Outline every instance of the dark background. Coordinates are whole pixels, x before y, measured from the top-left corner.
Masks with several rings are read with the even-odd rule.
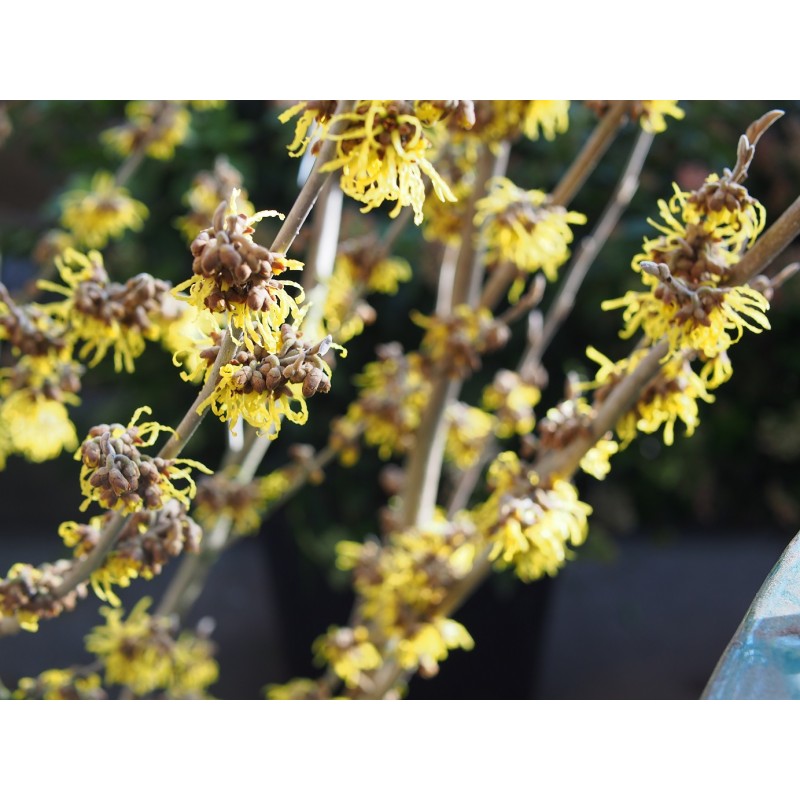
[[[477,641],[473,653],[453,652],[436,679],[411,683],[410,697],[690,698],[698,695],[759,585],[798,527],[800,490],[796,460],[800,449],[799,356],[796,346],[800,284],[793,280],[773,300],[772,332],[745,336],[733,351],[734,377],[702,411],[702,423],[694,435],[665,448],[659,436],[642,437],[613,459],[613,473],[603,482],[579,478],[580,495],[594,507],[589,540],[557,579],[524,586],[507,574],[495,575],[457,615]],[[214,615],[222,676],[213,693],[222,698],[260,697],[263,685],[313,674],[310,643],[331,624],[344,624],[352,601],[346,577],[333,568],[333,545],[341,538],[356,539],[377,530],[377,515],[386,498],[374,480],[382,462],[368,450],[354,469],[332,468],[322,486],[310,487],[262,526],[259,536],[238,542],[216,567],[193,616]],[[657,216],[656,199],[670,197],[673,180],[690,190],[710,172],[733,164],[737,139],[750,122],[772,107],[788,111],[760,143],[747,185],[774,220],[800,191],[800,104],[777,101],[683,102],[687,115],[655,139],[637,196],[585,282],[578,306],[544,361],[551,378],[539,413],[559,400],[566,370],[592,368],[583,353],[589,342],[614,359],[626,353],[627,344],[617,338],[621,315],[601,312],[599,302],[638,285],[629,265],[650,230],[645,218]],[[145,270],[177,282],[189,275],[190,257],[173,220],[186,211],[180,201],[196,171],[212,168],[216,154],[225,153],[242,172],[255,207],[288,210],[296,193],[296,163],[284,154],[292,132],[277,122],[278,106],[264,103],[229,103],[225,108],[194,115],[192,136],[169,163],[145,161],[130,183],[131,194],[147,204],[151,213],[142,233],[109,245],[104,256],[115,280]],[[0,151],[0,241],[4,281],[14,290],[33,274],[29,256],[39,236],[58,221],[57,195],[103,168],[114,170],[119,162],[99,147],[97,133],[122,119],[124,102],[58,103],[37,102],[11,105],[12,134]],[[21,560],[37,563],[65,555],[55,530],[63,519],[76,519],[80,502],[76,463],[66,454],[52,462],[35,466],[12,456],[0,478],[0,571]],[[375,344],[395,338],[415,348],[420,332],[407,320],[410,308],[431,311],[430,278],[436,255],[422,251],[422,236],[411,226],[397,248],[415,266],[415,279],[394,297],[376,299],[377,323],[348,347],[351,355],[337,366],[332,393],[313,402],[308,426],[287,426],[267,456],[265,469],[283,465],[291,442],[324,443],[328,424],[354,397],[350,381],[373,356]],[[138,405],[151,404],[159,421],[175,424],[197,391],[179,380],[167,354],[154,344],[137,363],[136,375],[116,375],[106,362],[86,376],[82,406],[71,412],[81,438],[98,421],[126,421]],[[83,661],[81,639],[100,618],[93,598],[74,613],[43,625],[39,634],[0,639],[0,679],[12,687],[20,676]],[[553,142],[520,142],[514,150],[508,175],[522,187],[551,189],[593,125],[589,111],[573,103],[568,133]],[[571,206],[589,216],[587,232],[598,218],[632,146],[635,129],[626,129]],[[209,419],[186,454],[216,465],[224,442],[222,426]],[[364,217],[346,200],[345,231],[352,234],[387,223],[383,209]],[[523,341],[517,335],[506,352],[485,361],[483,377],[515,362]],[[141,594],[159,595],[169,574],[120,593],[128,609]],[[481,381],[466,385],[465,399],[476,401]],[[797,246],[780,257],[777,268],[798,258]],[[273,221],[261,224],[268,240]]]

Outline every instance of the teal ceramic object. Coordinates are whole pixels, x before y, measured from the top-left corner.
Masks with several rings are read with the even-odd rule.
[[[703,694],[702,699],[800,699],[800,533],[788,546],[760,589],[739,628],[723,654]]]

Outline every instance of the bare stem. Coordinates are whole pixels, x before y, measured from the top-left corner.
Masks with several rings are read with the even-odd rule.
[[[617,225],[622,214],[630,203],[638,188],[640,174],[653,140],[653,135],[641,129],[626,166],[609,203],[603,212],[593,232],[582,240],[578,253],[566,278],[562,283],[545,317],[542,331],[535,344],[529,348],[530,353],[525,357],[524,361],[531,359],[538,363],[557,331],[571,312],[579,289],[602,248]]]
[[[752,247],[731,270],[730,277],[730,283],[734,285],[745,284],[762,271],[800,234],[800,197],[798,197],[770,227],[767,231],[760,236]]]
[[[415,444],[407,460],[402,497],[403,524],[410,527],[423,524],[429,520],[435,507],[442,469],[446,436],[445,412],[449,404],[458,398],[463,381],[443,374],[434,378],[430,396],[415,436]],[[486,194],[488,180],[500,168],[505,168],[506,150],[494,156],[486,148],[479,157],[479,169],[469,206],[469,213],[465,214],[449,305],[449,310],[468,300],[475,291],[474,273],[482,268],[483,252],[474,248],[474,210],[477,200]],[[446,279],[443,274],[440,278],[440,292]],[[437,303],[437,310],[443,304]]]

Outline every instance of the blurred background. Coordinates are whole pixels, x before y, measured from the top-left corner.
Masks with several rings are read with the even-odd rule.
[[[704,409],[697,432],[666,449],[660,436],[642,436],[612,461],[613,470],[605,482],[579,476],[580,496],[593,506],[589,539],[557,578],[525,586],[508,574],[496,574],[457,614],[477,642],[473,653],[452,652],[434,680],[413,679],[410,698],[697,698],[763,579],[800,525],[800,352],[797,347],[800,280],[791,280],[776,294],[770,316],[772,331],[744,337],[733,352],[734,377]],[[322,484],[308,487],[265,523],[257,536],[239,540],[217,565],[191,618],[215,617],[221,679],[211,692],[222,698],[260,698],[265,685],[314,674],[310,644],[332,624],[344,624],[352,603],[347,576],[334,568],[334,544],[377,532],[379,511],[387,499],[374,478],[384,464],[366,448],[355,468],[330,467]],[[589,342],[613,359],[626,354],[629,344],[618,339],[620,314],[600,311],[600,303],[638,285],[629,265],[657,213],[657,199],[671,196],[673,180],[686,190],[698,187],[707,175],[734,164],[737,140],[751,122],[773,107],[788,112],[760,141],[746,186],[766,207],[769,225],[800,193],[800,103],[783,101],[682,102],[687,116],[656,136],[636,196],[582,287],[576,308],[544,359],[550,378],[539,413],[561,400],[567,371],[591,372],[584,351]],[[192,116],[192,132],[170,162],[144,161],[129,182],[130,193],[151,211],[142,231],[110,244],[103,252],[112,279],[122,281],[143,270],[178,284],[190,275],[191,257],[175,221],[187,212],[183,198],[197,172],[211,169],[221,153],[241,172],[254,207],[288,211],[297,192],[297,162],[285,153],[294,131],[276,120],[285,104],[231,102]],[[99,145],[99,132],[123,120],[125,102],[17,102],[6,105],[0,158],[0,247],[3,283],[16,292],[38,272],[30,256],[44,233],[58,223],[58,195],[86,184],[97,169],[115,170],[120,160]],[[414,278],[394,296],[375,298],[376,322],[348,346],[349,357],[338,362],[331,394],[313,399],[306,427],[285,425],[261,472],[284,465],[292,442],[323,446],[330,423],[355,396],[351,381],[374,356],[374,346],[393,339],[415,349],[421,336],[408,317],[414,307],[427,314],[433,307],[436,254],[409,225],[396,248],[414,267]],[[0,571],[20,560],[37,564],[67,555],[55,531],[64,519],[79,519],[78,464],[66,455],[39,466],[12,456],[0,476]],[[138,361],[135,375],[115,374],[109,358],[85,375],[82,405],[70,411],[80,437],[97,422],[126,422],[137,407],[148,403],[161,423],[176,424],[197,392],[180,380],[167,352],[153,344]],[[41,632],[0,639],[0,680],[12,688],[21,676],[85,661],[81,640],[100,619],[93,597],[72,613],[42,624]],[[508,174],[519,186],[551,190],[595,123],[592,113],[578,103],[571,104],[569,131],[552,142],[522,140],[513,149]],[[637,134],[633,125],[626,127],[571,207],[588,215],[590,231],[614,187]],[[188,456],[215,467],[224,449],[224,426],[209,418],[191,444]],[[388,223],[384,208],[365,216],[346,198],[342,236],[356,236]],[[525,334],[519,329],[507,350],[484,359],[483,377],[516,362]],[[119,592],[127,609],[142,595],[160,596],[174,564],[160,577]],[[800,258],[797,242],[774,266],[778,268]],[[480,376],[465,386],[466,401],[478,398]],[[266,241],[277,228],[267,219],[258,228]],[[302,236],[291,254],[303,260]]]

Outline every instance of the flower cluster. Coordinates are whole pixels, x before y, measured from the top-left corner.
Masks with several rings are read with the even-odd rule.
[[[51,669],[43,672],[35,678],[25,677],[19,680],[17,688],[11,695],[11,699],[22,700],[102,700],[107,699],[107,695],[102,686],[100,677],[96,672],[79,671],[72,669]]]
[[[770,305],[764,295],[751,287],[732,284],[731,269],[764,227],[764,208],[727,172],[722,178],[712,174],[701,189],[693,193],[683,192],[676,185],[669,203],[661,201],[658,206],[663,223],[649,222],[662,234],[654,239],[645,239],[644,252],[634,259],[633,266],[650,290],[646,292],[629,291],[624,297],[602,303],[604,310],[624,308],[625,328],[621,334],[626,339],[640,330],[653,342],[667,336],[671,356],[685,349],[696,351],[706,362],[716,359],[741,337],[745,328],[757,333],[770,327],[764,313]]]
[[[145,349],[146,341],[158,341],[183,313],[171,296],[169,283],[155,278],[147,273],[136,275],[123,284],[110,281],[99,252],[91,250],[87,255],[68,248],[63,257],[55,260],[63,284],[46,281],[39,281],[40,288],[63,295],[66,299],[43,306],[44,310],[63,325],[68,341],[75,345],[83,343],[78,352],[78,359],[90,359],[89,366],[95,366],[112,350],[116,371],[134,372],[134,361]]]
[[[447,436],[445,448],[445,457],[456,464],[459,469],[467,469],[477,462],[486,445],[494,433],[497,423],[496,418],[482,409],[458,402],[452,404],[447,408],[445,416],[447,424]]]
[[[570,256],[569,246],[574,238],[570,225],[585,224],[587,219],[583,214],[552,204],[544,192],[537,190],[524,191],[504,177],[496,177],[493,182],[489,194],[476,203],[475,225],[481,228],[481,236],[485,244],[487,262],[492,266],[506,262],[512,264],[520,271],[530,273],[541,270],[549,281],[556,281],[558,269]],[[517,297],[524,283],[518,282],[512,296]]]
[[[367,364],[363,373],[354,380],[359,389],[359,396],[349,407],[344,422],[334,427],[331,444],[337,449],[344,463],[354,463],[358,453],[353,453],[353,437],[344,429],[349,427],[351,435],[363,431],[364,439],[369,446],[377,448],[379,456],[384,459],[405,453],[414,442],[414,433],[419,425],[422,412],[428,401],[430,390],[422,359],[418,353],[404,354],[400,344],[392,343],[377,348],[378,361]]]
[[[103,665],[106,684],[121,684],[138,696],[143,697],[159,691],[168,699],[201,699],[207,697],[207,688],[218,679],[218,666],[213,657],[214,647],[206,638],[185,631],[176,637],[174,622],[168,618],[154,617],[146,612],[152,600],[144,598],[134,608],[124,621],[122,609],[101,608],[107,623],[94,629],[86,638],[86,650],[98,656]]]
[[[465,303],[456,307],[450,315],[428,317],[418,312],[412,312],[411,319],[426,331],[420,349],[429,370],[441,372],[451,377],[464,377],[480,368],[481,364],[480,355],[503,347],[511,334],[503,321],[494,318],[490,310],[484,307],[475,309]]]
[[[389,216],[396,217],[403,206],[411,206],[414,210],[416,225],[423,220],[422,208],[425,197],[424,175],[428,177],[436,194],[442,202],[456,199],[425,155],[431,144],[424,130],[425,123],[415,111],[414,105],[406,101],[373,101],[357,101],[353,111],[335,115],[329,103],[299,103],[279,116],[283,123],[300,113],[294,140],[288,148],[293,155],[301,155],[311,141],[306,135],[312,122],[316,120],[317,126],[310,137],[318,141],[331,140],[337,145],[334,157],[321,168],[326,171],[342,170],[340,185],[345,194],[364,203],[363,212],[379,207],[384,201],[397,202]],[[444,107],[432,115],[433,105],[425,105],[422,112],[425,119],[440,119],[447,112]]]
[[[116,423],[110,425],[104,424],[92,427],[75,456],[81,462],[80,485],[85,498],[80,510],[85,510],[93,500],[106,509],[123,511],[130,513],[144,509],[152,510],[163,508],[169,498],[174,498],[187,507],[196,490],[190,467],[208,473],[208,469],[198,462],[187,459],[166,459],[142,454],[139,448],[152,446],[161,431],[175,433],[172,429],[154,421],[136,424],[142,413],[152,413],[150,408],[145,406],[138,409],[127,426]],[[180,488],[174,484],[175,479],[184,481],[186,485]]]
[[[517,575],[524,581],[536,580],[544,575],[555,575],[571,555],[570,545],[576,546],[584,543],[588,530],[587,519],[592,507],[580,501],[574,486],[566,481],[556,478],[543,485],[534,471],[513,452],[507,451],[500,454],[489,468],[488,481],[491,492],[490,497],[471,514],[475,524],[492,547],[489,557],[501,566],[513,566]]]
[[[218,156],[215,162],[213,171],[202,171],[196,175],[189,190],[182,199],[189,209],[188,214],[177,220],[176,224],[190,244],[202,230],[208,227],[220,203],[226,202],[237,188],[242,186],[243,178],[242,174],[232,166],[225,156]],[[249,202],[245,189],[241,189],[238,198],[238,209],[248,217],[255,215],[255,207]]]
[[[469,132],[469,136],[475,136],[493,146],[504,140],[513,141],[523,135],[530,139],[537,140],[542,133],[545,139],[552,141],[557,135],[567,131],[569,122],[569,101],[537,100],[496,100],[494,101],[476,101],[474,106],[475,122]]]
[[[124,124],[105,131],[101,136],[102,142],[122,156],[128,156],[141,150],[149,157],[159,160],[168,160],[173,157],[176,147],[184,143],[189,131],[191,115],[184,103],[172,101],[133,101],[126,104],[125,113],[127,120]]]
[[[685,116],[685,111],[678,106],[678,101],[672,100],[640,100],[627,102],[629,106],[628,113],[633,120],[638,122],[644,131],[654,134],[663,133],[667,127],[666,118],[670,117],[677,120],[682,120]],[[611,101],[603,100],[586,101],[586,106],[593,110],[597,115],[602,117],[608,110]]]
[[[354,571],[354,583],[364,624],[370,632],[369,640],[383,657],[395,657],[403,669],[418,670],[426,678],[438,673],[438,663],[447,657],[448,651],[455,648],[472,649],[473,641],[463,626],[442,614],[440,608],[451,585],[470,572],[476,553],[476,532],[467,519],[449,523],[440,516],[427,527],[393,533],[383,547],[372,541],[364,543],[343,542],[338,545],[338,567]],[[363,685],[362,670],[351,678]]]
[[[33,461],[44,461],[58,456],[63,449],[73,450],[77,445],[77,435],[64,404],[77,404],[82,368],[72,360],[71,347],[63,325],[35,305],[16,306],[4,286],[0,283],[0,341],[8,341],[16,361],[12,366],[0,369],[0,469],[4,466],[8,454],[18,453]]]
[[[352,247],[342,249],[337,256],[333,272],[328,282],[323,316],[327,332],[334,336],[339,343],[343,344],[362,332],[365,325],[375,320],[375,310],[362,298],[366,293],[396,294],[400,283],[410,280],[412,273],[410,265],[404,259],[384,256],[373,244],[369,246],[362,242]]]
[[[79,245],[91,248],[103,248],[110,239],[121,238],[127,230],[139,231],[148,215],[148,210],[144,204],[132,198],[127,190],[118,184],[110,173],[100,172],[94,176],[88,189],[74,189],[63,195],[61,199],[62,210],[61,225],[73,234]]]
[[[533,430],[535,423],[534,408],[541,398],[541,392],[538,387],[526,381],[516,372],[501,369],[495,376],[493,382],[484,389],[482,400],[483,407],[494,414],[498,422],[495,434],[501,438],[508,438],[514,435],[526,435]]]
[[[637,432],[654,433],[663,426],[663,440],[666,445],[673,445],[675,423],[680,420],[685,427],[687,436],[691,435],[699,423],[699,400],[710,403],[715,400],[708,390],[712,385],[718,385],[729,377],[729,373],[715,377],[711,374],[703,372],[697,374],[686,358],[679,356],[671,359],[664,364],[657,375],[645,386],[633,408],[627,411],[617,422],[616,432],[624,449],[636,436]],[[594,348],[589,347],[586,354],[599,365],[594,382],[586,385],[595,389],[595,402],[602,402],[623,377],[633,371],[639,362],[646,354],[646,350],[637,350],[631,357],[613,362]],[[730,369],[727,355],[723,353],[713,362],[715,366]]]
[[[139,510],[129,517],[113,549],[91,576],[91,585],[98,597],[116,607],[121,603],[113,590],[113,586],[127,587],[132,579],[140,577],[148,580],[161,573],[163,566],[183,552],[198,552],[203,529],[188,515],[184,505],[172,497],[158,510]],[[105,526],[113,515],[109,513],[92,518],[87,525],[69,521],[59,526],[59,533],[65,545],[72,548],[75,558],[84,558],[95,549]]]
[[[64,611],[72,610],[79,599],[87,596],[86,584],[82,584],[59,598],[58,591],[65,577],[73,567],[73,562],[63,559],[51,564],[47,563],[35,568],[32,564],[17,563],[10,568],[5,579],[0,581],[0,618],[15,618],[23,630],[34,632],[38,630],[39,620],[57,617]]]
[[[304,424],[308,416],[306,400],[318,393],[327,393],[330,389],[330,368],[322,358],[332,345],[331,338],[327,337],[313,345],[307,344],[300,333],[288,323],[280,326],[279,337],[272,351],[251,342],[248,347],[240,347],[228,363],[221,366],[218,380],[213,392],[199,408],[199,413],[207,406],[222,420],[230,423],[231,430],[240,418],[271,438],[275,438],[280,432],[283,416],[298,424]],[[209,360],[215,359],[219,347],[215,346],[203,352]]]
[[[201,311],[228,312],[229,324],[241,330],[245,346],[251,349],[257,344],[273,351],[278,344],[279,330],[289,316],[298,314],[297,300],[287,293],[286,287],[298,284],[278,278],[285,270],[302,268],[301,263],[272,252],[253,241],[254,225],[262,218],[270,216],[282,217],[278,212],[262,211],[252,217],[227,211],[235,209],[237,195],[234,191],[229,202],[221,202],[214,214],[211,227],[200,232],[191,244],[193,277],[176,287],[174,293],[189,289],[189,302]]]
[[[219,521],[222,516],[228,516],[232,521],[232,530],[239,535],[251,533],[258,530],[265,501],[259,482],[241,483],[221,473],[204,478],[199,483],[193,507],[195,518],[208,530]]]

